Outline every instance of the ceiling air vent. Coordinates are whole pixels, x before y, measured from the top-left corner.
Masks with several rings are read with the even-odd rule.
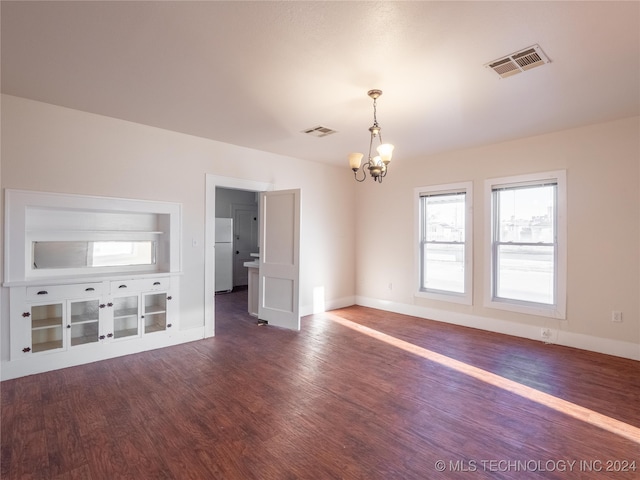
[[[537,44],[507,56],[493,61],[484,66],[493,69],[503,79],[530,69],[549,63],[551,62]]]
[[[336,131],[330,128],[322,126],[315,126],[317,127],[310,128],[302,131],[302,133],[308,134],[315,137],[323,137],[331,134],[336,133]]]

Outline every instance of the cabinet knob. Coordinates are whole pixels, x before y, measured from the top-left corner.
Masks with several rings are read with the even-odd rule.
[[[153,283],[154,286],[161,285],[161,282],[157,281]]]
[[[95,291],[95,288],[91,287],[89,287],[84,290],[88,292],[92,291]]]
[[[21,315],[25,318],[31,317],[30,316],[30,312],[25,312]]]
[[[127,288],[127,285],[123,284],[118,287],[118,288],[122,289],[123,288]]]
[[[100,303],[99,308],[101,308],[101,309],[106,307],[106,305],[105,304],[101,304]]]
[[[113,305],[113,303],[112,302],[108,302],[107,305],[108,307],[112,307]]]
[[[167,323],[167,328],[173,327],[172,326],[172,325],[170,322],[168,325]]]
[[[168,300],[172,300],[172,296],[168,296],[167,299]]]
[[[25,353],[30,352],[31,350],[31,348],[29,347],[25,347],[22,351]]]
[[[100,340],[104,340],[105,339],[105,335],[100,335],[99,338]]]
[[[110,334],[107,334],[108,339],[109,338],[113,337],[113,333],[108,333]]]
[[[44,295],[48,294],[48,291],[44,290],[40,291],[39,292],[38,290],[37,295]]]
[[[66,328],[69,329],[71,328],[71,326],[69,323]]]

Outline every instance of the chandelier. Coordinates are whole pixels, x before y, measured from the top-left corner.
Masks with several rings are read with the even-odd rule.
[[[364,153],[349,153],[348,158],[350,167],[353,171],[355,180],[361,182],[365,180],[366,176],[365,166],[367,168],[372,179],[380,183],[387,173],[389,164],[391,160],[394,147],[392,144],[386,144],[382,143],[381,128],[378,124],[376,114],[377,99],[382,95],[382,91],[375,89],[368,91],[368,96],[373,99],[373,116],[374,120],[373,125],[369,128],[370,134],[370,142],[367,162],[361,165]],[[374,141],[377,137],[379,144],[376,149],[378,155],[372,157],[372,149]],[[362,177],[359,178],[358,172],[362,170]]]

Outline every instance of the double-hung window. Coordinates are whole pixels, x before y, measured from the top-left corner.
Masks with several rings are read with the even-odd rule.
[[[491,217],[488,222],[489,266],[490,276],[487,281],[489,295],[487,304],[491,307],[557,318],[565,318],[566,274],[566,176],[564,170],[548,173],[487,180],[488,210]]]
[[[416,188],[416,194],[418,209],[417,221],[418,239],[418,296],[466,304],[472,304],[472,273],[471,269],[472,241],[472,182]]]

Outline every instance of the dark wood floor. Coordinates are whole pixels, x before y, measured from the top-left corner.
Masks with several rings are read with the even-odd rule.
[[[1,386],[1,478],[6,479],[278,479],[369,479],[500,478],[640,478],[640,366],[638,362],[357,307],[353,307],[303,318],[301,333],[259,325],[246,314],[246,291],[217,296],[216,338],[4,382]],[[571,413],[559,412],[551,397]],[[468,366],[474,375],[460,371],[459,365]],[[536,391],[541,398],[522,396]],[[396,346],[384,340],[404,341]]]

